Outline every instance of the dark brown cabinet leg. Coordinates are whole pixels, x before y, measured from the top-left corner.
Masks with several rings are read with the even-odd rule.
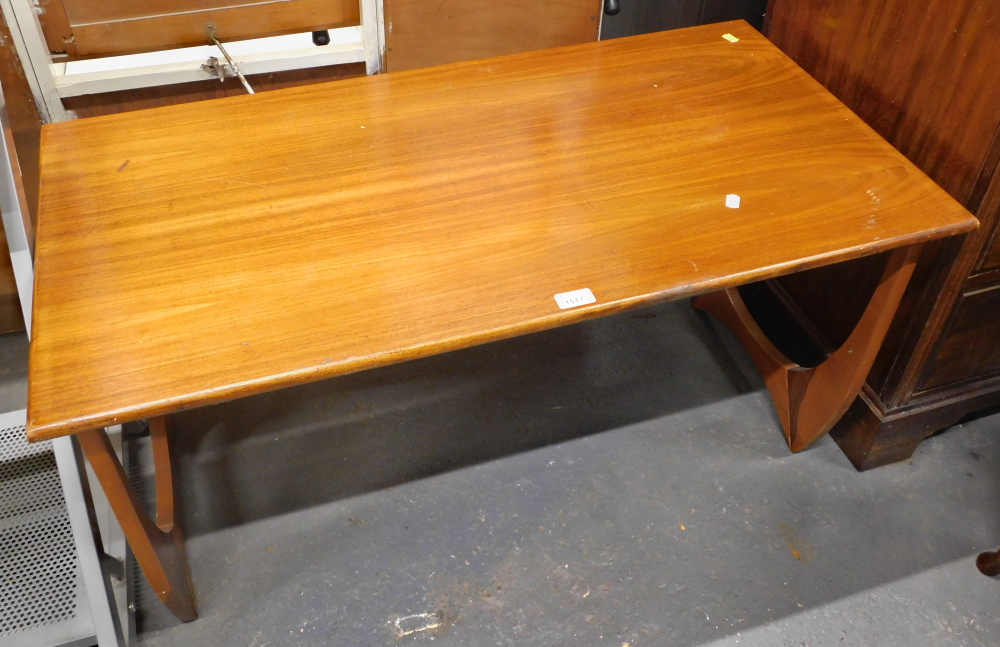
[[[982,391],[978,395],[946,399],[931,399],[922,406],[911,406],[903,410],[891,410],[886,413],[884,406],[867,390],[854,401],[846,413],[829,433],[858,470],[862,471],[909,459],[922,441],[932,435],[957,423],[967,414],[983,409],[1000,405],[1000,389]]]
[[[856,399],[842,418],[829,433],[857,470],[862,471],[909,459],[923,440],[937,431],[954,423],[961,417],[961,413],[940,409],[887,417],[880,415],[877,407],[868,400],[867,393]]]
[[[1000,575],[1000,551],[994,552],[985,552],[979,555],[976,562],[977,568],[984,574],[990,576],[995,576]]]
[[[173,518],[173,482],[167,438],[168,420],[163,417],[150,420],[156,476],[157,496],[157,523],[153,522],[134,492],[103,428],[77,434],[78,441],[99,480],[137,560],[154,591],[174,615],[186,622],[197,618],[196,604],[190,580],[183,537]]]
[[[779,414],[789,447],[794,453],[807,447],[828,432],[845,413],[860,391],[883,340],[911,276],[921,247],[917,245],[894,250],[891,254],[877,289],[854,331],[843,345],[818,366],[811,368],[802,367],[787,359],[766,336],[754,320],[735,288],[707,294],[697,298],[692,305],[715,316],[735,334],[760,370]]]

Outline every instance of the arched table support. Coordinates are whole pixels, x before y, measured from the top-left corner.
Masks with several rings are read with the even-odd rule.
[[[843,415],[860,391],[884,339],[914,269],[920,250],[920,244],[892,250],[878,286],[861,318],[847,341],[817,367],[803,367],[789,360],[766,336],[754,320],[736,287],[703,295],[694,299],[693,306],[714,316],[733,332],[747,351],[761,373],[774,402],[790,449],[794,452],[804,449],[828,432]]]

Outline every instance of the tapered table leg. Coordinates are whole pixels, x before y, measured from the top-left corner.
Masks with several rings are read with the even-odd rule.
[[[196,604],[190,579],[183,537],[174,520],[174,488],[167,436],[169,417],[160,417],[149,420],[153,446],[157,501],[157,519],[154,523],[135,494],[104,430],[99,429],[82,432],[76,436],[97,477],[100,482],[138,562],[153,589],[171,612],[181,620],[187,622],[197,618]]]
[[[843,415],[860,391],[881,345],[914,269],[921,245],[913,245],[892,251],[876,291],[856,327],[846,342],[817,367],[801,367],[784,356],[766,336],[755,321],[735,288],[705,294],[695,299],[693,306],[716,317],[736,335],[761,372],[779,415],[789,447],[794,452],[804,449],[828,432]]]

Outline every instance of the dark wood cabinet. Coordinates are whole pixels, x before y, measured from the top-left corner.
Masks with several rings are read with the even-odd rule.
[[[909,458],[921,440],[978,409],[1000,404],[1000,234],[996,233],[1000,211],[1000,71],[995,54],[1000,48],[1000,2],[966,0],[770,0],[764,27],[765,35],[978,217],[982,226],[960,241],[926,246],[915,275],[861,395],[832,434],[859,470]],[[766,284],[775,302],[782,304],[786,320],[826,351],[844,341],[858,319],[881,269],[875,259],[864,260],[806,273]],[[873,217],[878,218],[878,185],[871,186]]]
[[[1000,268],[1000,232],[994,231],[990,244],[984,250],[983,261],[978,269],[982,270],[990,270]]]
[[[953,316],[946,328],[939,346],[930,361],[923,386],[932,389],[1000,373],[1000,284],[981,289],[962,292]]]

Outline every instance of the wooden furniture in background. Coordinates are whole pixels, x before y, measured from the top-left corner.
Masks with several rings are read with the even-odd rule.
[[[0,14],[0,81],[10,123],[13,143],[16,148],[24,181],[25,200],[34,221],[37,202],[38,176],[38,163],[41,121],[25,77],[21,63],[12,41],[8,27]],[[23,331],[24,323],[5,236],[0,235],[0,334]]]
[[[20,307],[17,290],[7,244],[5,236],[0,235],[0,335],[24,330],[24,322]]]
[[[767,0],[625,0],[619,2],[620,12],[614,16],[605,15],[601,26],[601,39],[607,39],[738,19],[744,19],[757,29],[761,28]]]
[[[881,342],[881,323],[891,317],[911,259],[922,243],[970,231],[978,224],[970,214],[748,25],[741,21],[445,66],[401,75],[390,74],[44,126],[39,230],[36,239],[35,337],[30,350],[28,434],[32,441],[78,433],[141,564],[160,596],[182,620],[194,617],[180,531],[170,522],[154,523],[137,502],[104,437],[103,426],[149,417],[157,430],[174,411],[417,358],[872,254],[890,251],[885,294],[873,299],[873,323],[860,336],[856,353],[844,353],[813,373],[796,412],[814,438],[859,389],[867,349]],[[586,289],[592,298],[561,305],[558,297]],[[161,447],[157,478],[169,483],[169,464]],[[879,188],[879,216],[872,219],[872,186]],[[742,197],[738,208],[729,208],[730,194]]]
[[[150,87],[116,92],[83,95],[64,99],[63,104],[80,118],[112,114],[224,97],[245,95],[246,91],[237,78],[227,78],[223,83],[215,80]],[[362,76],[366,74],[365,63],[320,67],[246,76],[256,92],[261,93],[276,89],[306,85]]]
[[[1000,46],[1000,3],[971,0],[930,0],[917,8],[905,0],[771,0],[766,33],[770,39],[979,218],[984,226],[966,239],[927,246],[862,394],[831,434],[859,470],[909,458],[921,440],[978,409],[1000,403],[1000,236],[997,232],[1000,209],[1000,72],[994,54]],[[769,282],[789,316],[820,348],[834,348],[845,340],[865,307],[880,271],[872,260],[863,260]],[[882,188],[872,184],[872,217],[881,218]]]
[[[604,0],[451,0],[429,4],[424,0],[384,0],[386,47],[386,70],[392,72],[593,41],[598,39]]]
[[[0,0],[0,6],[18,52],[26,55],[25,70],[30,89],[45,123],[75,119],[72,105],[81,106],[81,113],[98,114],[127,109],[128,104],[170,103],[232,93],[240,85],[228,78],[235,76],[231,65],[218,63],[224,58],[238,64],[241,72],[263,88],[353,76],[360,62],[368,75],[384,71],[384,35],[382,25],[382,0],[268,0],[262,3],[239,0],[154,0],[140,5],[112,0],[101,4],[90,0],[53,0],[41,14],[33,9],[31,0]],[[73,29],[87,30],[100,27],[114,33],[94,37],[93,47],[86,48]],[[214,34],[227,45],[231,58],[209,42],[206,28],[212,21]],[[316,9],[349,17],[334,21],[316,18]],[[58,21],[58,16],[67,12],[80,19]],[[161,19],[169,21],[173,27],[156,26]],[[54,32],[65,44],[52,44]],[[220,79],[224,81],[213,87],[207,81]],[[163,86],[182,85],[163,92]],[[50,22],[42,26],[39,14]]]
[[[284,0],[276,2],[266,2],[243,0],[142,0],[49,0],[39,17],[49,49],[54,52],[64,52],[71,57],[114,55],[205,44],[205,23],[212,22],[217,26],[220,37],[227,41],[334,28],[360,24],[358,0]]]
[[[995,576],[1000,575],[1000,551],[994,552],[985,552],[980,554],[977,558],[976,564],[978,569],[984,574],[988,576]]]

